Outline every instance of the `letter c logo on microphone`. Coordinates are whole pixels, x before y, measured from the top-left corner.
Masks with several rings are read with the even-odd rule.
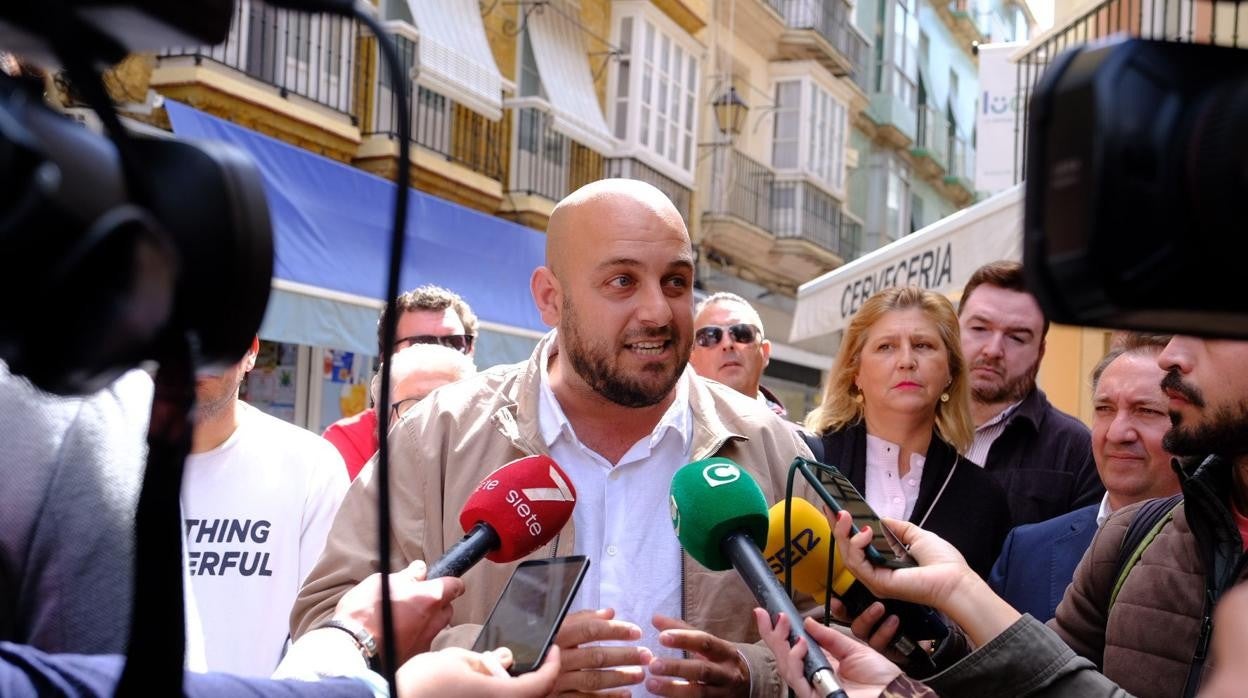
[[[716,463],[707,466],[703,471],[703,477],[710,487],[716,487],[734,482],[740,479],[741,474],[739,468],[734,465],[726,463]]]

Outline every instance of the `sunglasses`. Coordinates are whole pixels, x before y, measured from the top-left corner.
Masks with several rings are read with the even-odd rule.
[[[472,351],[474,336],[466,334],[454,334],[444,336],[422,335],[405,337],[397,339],[395,343],[395,351],[417,344],[438,344],[447,348],[451,348],[464,354],[468,354]]]
[[[761,337],[761,330],[749,324],[742,323],[724,327],[713,325],[705,326],[696,330],[695,339],[697,345],[704,348],[711,348],[719,345],[724,336],[726,329],[733,342],[740,344],[751,344]]]

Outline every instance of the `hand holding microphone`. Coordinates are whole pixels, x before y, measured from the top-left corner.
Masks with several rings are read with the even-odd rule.
[[[768,525],[767,505],[761,490],[751,477],[732,461],[724,458],[712,458],[688,464],[677,472],[671,483],[671,509],[673,525],[683,547],[699,563],[711,570],[736,569],[762,607],[775,619],[781,612],[792,618],[801,618],[797,609],[776,580],[762,557],[761,546],[767,541]],[[829,662],[822,652],[807,652],[803,664],[803,674],[819,698],[845,698]],[[809,646],[815,644],[803,627],[790,628],[789,643],[804,639]]]
[[[571,517],[576,499],[575,491],[569,479],[550,457],[536,455],[518,459],[502,466],[485,477],[469,497],[460,513],[460,523],[467,534],[428,569],[427,579],[450,576],[459,577],[483,558],[500,563],[512,562],[524,557],[553,539]]]
[[[822,604],[832,592],[843,604],[851,620],[860,618],[875,602],[881,602],[884,608],[882,619],[892,615],[898,618],[897,633],[875,647],[882,651],[885,644],[906,658],[911,672],[924,675],[934,673],[935,668],[926,652],[915,643],[919,640],[940,639],[948,635],[948,629],[938,614],[926,607],[900,601],[879,599],[844,566],[834,545],[831,528],[825,516],[808,501],[795,497],[790,500],[791,560],[786,561],[784,536],[785,500],[776,503],[770,510],[769,536],[764,554],[771,570],[783,582],[791,569],[793,588],[813,597]],[[871,618],[870,628],[858,635],[866,640],[881,618]],[[832,556],[831,583],[829,588],[829,556]]]

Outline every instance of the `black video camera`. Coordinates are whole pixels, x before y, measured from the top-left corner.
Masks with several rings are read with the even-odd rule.
[[[233,8],[233,0],[111,2],[52,3],[6,3],[0,10],[0,48],[67,68],[71,78],[90,100],[109,130],[109,139],[91,132],[47,107],[26,82],[0,74],[0,259],[6,267],[0,277],[0,360],[44,390],[61,394],[92,393],[147,358],[155,358],[161,342],[175,332],[193,347],[195,365],[205,367],[234,364],[247,350],[260,325],[267,302],[273,266],[272,228],[259,173],[246,154],[225,145],[136,136],[121,127],[95,71],[135,51],[188,43],[211,44],[225,40]]]
[[[1248,338],[1248,297],[1240,277],[1245,269],[1238,236],[1248,231],[1243,212],[1248,200],[1248,51],[1219,46],[1130,39],[1078,47],[1058,56],[1040,80],[1031,104],[1026,181],[1024,267],[1031,288],[1051,320],[1065,323],[1200,335]]]

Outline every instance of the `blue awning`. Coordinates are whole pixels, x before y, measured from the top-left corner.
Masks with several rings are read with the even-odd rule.
[[[274,278],[378,301],[384,299],[394,198],[394,183],[247,129],[168,99],[165,103],[174,132],[181,138],[225,141],[250,153],[261,171],[274,226],[276,260]],[[544,234],[412,189],[406,232],[406,252],[399,286],[403,291],[428,282],[459,292],[483,320],[524,330],[546,331],[529,293],[530,273],[544,262]],[[333,306],[343,302],[300,298],[304,294],[281,293],[271,304],[262,335],[283,341],[351,349],[372,355],[376,350],[376,310]]]

